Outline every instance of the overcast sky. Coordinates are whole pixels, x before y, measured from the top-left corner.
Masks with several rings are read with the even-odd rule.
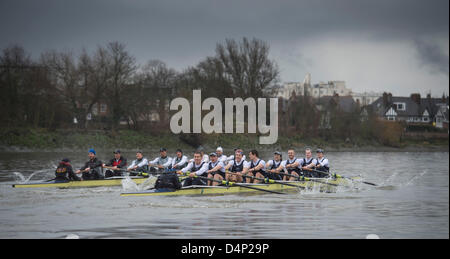
[[[389,91],[396,95],[408,95],[412,92],[426,93],[430,91],[434,97],[449,93],[449,0],[299,0],[295,1],[279,0],[163,0],[159,1],[141,0],[76,0],[72,1],[56,0],[23,1],[19,0],[0,0],[0,49],[13,44],[20,44],[36,58],[42,52],[50,49],[79,51],[84,47],[92,51],[98,46],[113,41],[125,43],[129,51],[142,64],[151,59],[160,59],[179,71],[195,64],[208,55],[213,55],[216,43],[228,38],[256,37],[265,41],[271,46],[270,56],[279,64],[282,82],[302,81],[306,73],[311,73],[313,83],[331,80],[345,80],[348,87],[357,92],[368,91]]]

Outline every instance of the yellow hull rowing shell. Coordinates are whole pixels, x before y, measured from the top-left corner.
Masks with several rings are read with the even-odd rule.
[[[251,193],[263,193],[262,191],[238,186],[228,186],[230,187],[222,186],[189,186],[176,191],[166,190],[151,190],[139,192],[127,192],[121,193],[121,196],[168,196],[191,195],[221,195],[228,194]],[[302,187],[310,189],[315,188],[319,188],[320,191],[331,191],[338,186],[348,186],[351,181],[342,178],[334,179],[316,179],[313,181],[291,181],[285,183],[296,185],[296,187],[276,183],[272,184],[248,184],[249,186],[272,191],[279,191],[284,192],[297,190]]]
[[[43,182],[39,182],[21,183],[13,184],[12,187],[17,188],[76,188],[91,187],[114,186],[122,186],[122,181],[125,177],[112,177],[112,178],[100,180],[93,180],[77,181],[59,182],[53,181]],[[130,177],[136,184],[140,184],[144,182],[148,178],[140,177]]]

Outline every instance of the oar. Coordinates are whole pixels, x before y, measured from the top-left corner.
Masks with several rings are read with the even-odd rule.
[[[356,180],[350,177],[343,176],[335,173],[334,174],[320,171],[313,169],[309,169],[309,170],[314,172],[326,174],[331,176],[335,178],[339,178],[348,179],[354,181]],[[369,182],[363,181],[361,181],[362,183],[374,186],[378,186],[377,184]]]
[[[258,180],[263,181],[266,183],[271,183],[271,184],[275,183],[288,186],[296,187],[305,189],[305,187],[292,184],[287,183],[280,181],[275,180],[267,178],[260,178],[252,176],[245,174],[244,177],[247,177]],[[227,173],[232,174],[237,174],[237,173],[226,171]]]
[[[333,186],[340,186],[337,184],[330,183],[323,181],[317,180],[302,176],[297,176],[285,173],[283,173],[279,172],[280,175],[283,175],[293,177],[300,181],[310,181],[314,182],[321,183]]]
[[[208,180],[221,183],[225,185],[232,186],[237,186],[252,189],[265,192],[277,194],[287,194],[285,193],[262,189],[251,186],[234,182],[231,182],[223,180],[219,180],[212,178],[205,177],[196,175],[194,177],[206,180]]]

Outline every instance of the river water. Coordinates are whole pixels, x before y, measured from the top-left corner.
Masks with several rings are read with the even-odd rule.
[[[377,183],[378,187],[358,183],[352,189],[340,188],[334,193],[323,193],[310,191],[281,195],[271,194],[180,197],[121,197],[122,186],[76,189],[16,189],[11,187],[11,183],[31,177],[31,181],[52,178],[58,160],[69,156],[75,169],[79,168],[87,158],[87,154],[76,152],[53,153],[49,152],[37,153],[26,152],[22,153],[0,153],[0,238],[64,238],[71,234],[83,238],[281,238],[365,238],[370,234],[375,234],[381,238],[449,238],[449,153],[383,152],[338,152],[326,154],[330,161],[333,171],[348,176],[361,175],[365,181]],[[125,153],[131,162],[135,153]],[[272,155],[266,152],[261,158],[268,159]],[[103,160],[109,156],[98,155]]]

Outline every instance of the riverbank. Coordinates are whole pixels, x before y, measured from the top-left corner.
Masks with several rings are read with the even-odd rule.
[[[290,137],[280,136],[277,143],[272,145],[258,145],[259,137],[254,134],[216,134],[196,136],[190,135],[179,135],[168,133],[155,135],[147,132],[141,132],[129,130],[112,131],[94,130],[85,131],[72,129],[51,131],[44,129],[32,129],[21,128],[17,129],[0,129],[0,151],[6,152],[63,151],[82,151],[90,148],[103,149],[139,150],[157,150],[161,147],[172,149],[180,148],[186,150],[193,150],[200,145],[206,150],[213,150],[218,146],[222,146],[225,150],[230,151],[235,147],[240,147],[244,149],[273,150],[285,150],[290,147],[301,149],[305,147],[315,148],[319,147],[328,151],[385,152],[449,151],[449,144],[448,139],[433,139],[419,140],[407,139],[402,141],[399,146],[395,147],[383,145],[374,140],[357,139],[353,140],[331,140],[327,141],[319,138],[313,138],[307,139],[300,136],[294,136]]]

